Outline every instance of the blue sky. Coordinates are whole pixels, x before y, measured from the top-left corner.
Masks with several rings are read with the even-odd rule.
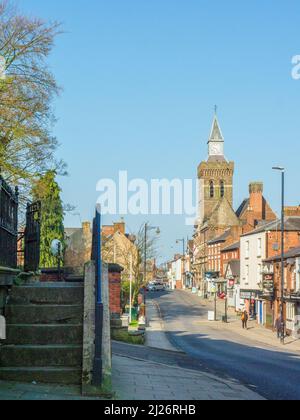
[[[61,145],[57,155],[68,163],[69,177],[60,180],[65,201],[74,204],[83,219],[91,219],[97,197],[96,182],[101,178],[116,178],[119,170],[128,170],[130,178],[192,178],[196,176],[197,164],[207,157],[207,141],[212,121],[214,104],[218,104],[219,119],[225,139],[226,157],[236,162],[235,185],[235,207],[248,193],[249,181],[262,180],[265,185],[265,195],[277,211],[280,203],[279,175],[270,170],[274,164],[286,165],[287,171],[287,203],[293,205],[300,204],[299,162],[300,152],[300,81],[291,79],[292,57],[300,53],[299,28],[300,4],[298,0],[254,0],[250,1],[224,0],[81,0],[18,0],[19,7],[28,14],[62,22],[66,33],[58,38],[50,63],[59,83],[65,89],[55,105],[58,122],[54,128]],[[151,223],[162,226],[161,253],[165,257],[181,250],[181,246],[175,244],[176,239],[191,234],[191,230],[185,227],[183,217],[148,217]],[[129,230],[135,231],[145,218],[128,217]],[[79,216],[67,216],[66,226],[79,225]]]

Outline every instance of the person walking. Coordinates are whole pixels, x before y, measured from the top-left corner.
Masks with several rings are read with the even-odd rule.
[[[282,331],[282,320],[281,316],[277,318],[275,322],[275,326],[277,334],[277,338],[280,339],[281,339]]]
[[[246,329],[247,331],[248,327],[248,322],[249,318],[248,313],[245,309],[244,312],[243,311],[241,319],[242,321],[242,325],[243,329]]]

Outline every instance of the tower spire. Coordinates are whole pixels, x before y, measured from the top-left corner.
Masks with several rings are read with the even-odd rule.
[[[224,139],[219,123],[217,116],[217,106],[215,106],[215,112],[212,125],[210,136],[208,142],[209,153],[209,157],[215,157],[217,156],[224,159]]]

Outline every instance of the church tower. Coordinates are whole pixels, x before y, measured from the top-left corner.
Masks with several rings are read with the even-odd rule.
[[[233,207],[233,186],[234,162],[227,161],[224,154],[224,139],[218,120],[217,115],[215,114],[210,135],[208,142],[208,159],[199,165],[198,169],[199,189],[199,222],[200,226],[209,220],[215,209],[222,201],[227,200],[231,208]]]

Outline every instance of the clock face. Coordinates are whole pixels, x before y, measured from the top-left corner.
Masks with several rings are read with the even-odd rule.
[[[224,154],[222,152],[222,145],[219,143],[212,143],[210,146],[210,154],[213,155],[220,155]]]

